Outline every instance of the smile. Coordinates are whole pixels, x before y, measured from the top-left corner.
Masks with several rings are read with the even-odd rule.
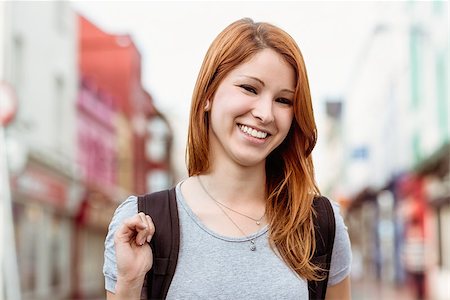
[[[261,139],[265,139],[268,135],[268,133],[266,132],[260,131],[254,128],[246,126],[247,125],[238,124],[239,129],[244,133],[255,138]]]

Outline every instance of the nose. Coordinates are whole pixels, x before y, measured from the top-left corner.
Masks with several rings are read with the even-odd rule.
[[[262,97],[255,102],[255,106],[252,110],[252,114],[255,118],[259,119],[261,123],[266,124],[270,123],[274,121],[273,106],[273,102],[271,97]]]

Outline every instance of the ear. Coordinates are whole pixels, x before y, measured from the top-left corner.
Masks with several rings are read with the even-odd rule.
[[[211,103],[209,99],[208,100],[207,99],[204,107],[205,111],[206,112],[210,111],[211,107]]]

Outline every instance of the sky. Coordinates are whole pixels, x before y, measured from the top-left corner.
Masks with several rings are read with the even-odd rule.
[[[280,27],[289,33],[297,42],[302,52],[306,64],[317,121],[320,123],[324,100],[328,98],[340,97],[345,94],[365,42],[375,27],[375,23],[383,9],[383,2],[359,2],[329,1],[325,2],[287,1],[227,1],[223,2],[213,1],[157,1],[71,1],[74,9],[106,32],[113,34],[130,34],[142,55],[142,85],[153,96],[156,107],[167,116],[175,134],[173,159],[178,177],[183,177],[185,168],[184,154],[191,97],[196,78],[204,56],[211,42],[227,25],[240,18],[249,17],[256,21],[269,22]]]

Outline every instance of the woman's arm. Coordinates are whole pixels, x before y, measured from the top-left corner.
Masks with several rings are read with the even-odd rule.
[[[328,300],[350,300],[351,298],[350,280],[350,276],[346,276],[342,281],[335,285],[329,286],[328,285],[325,299]]]
[[[142,286],[143,283],[138,280],[136,283],[129,283],[125,284],[122,286],[119,281],[117,282],[116,287],[116,292],[115,294],[109,291],[108,290],[106,295],[107,295],[106,299],[111,300],[140,299]]]
[[[139,299],[144,281],[145,275],[151,267],[153,262],[153,258],[149,243],[155,231],[154,225],[150,217],[142,213],[140,213],[130,218],[125,220],[115,234],[114,239],[115,255],[117,263],[117,281],[115,287],[115,293],[107,292],[107,299]]]
[[[347,228],[341,215],[339,207],[336,203],[332,203],[336,222],[336,229],[332,255],[331,260],[329,277],[326,298],[327,300],[334,299],[351,299],[350,281],[351,259],[352,255],[350,241]]]

